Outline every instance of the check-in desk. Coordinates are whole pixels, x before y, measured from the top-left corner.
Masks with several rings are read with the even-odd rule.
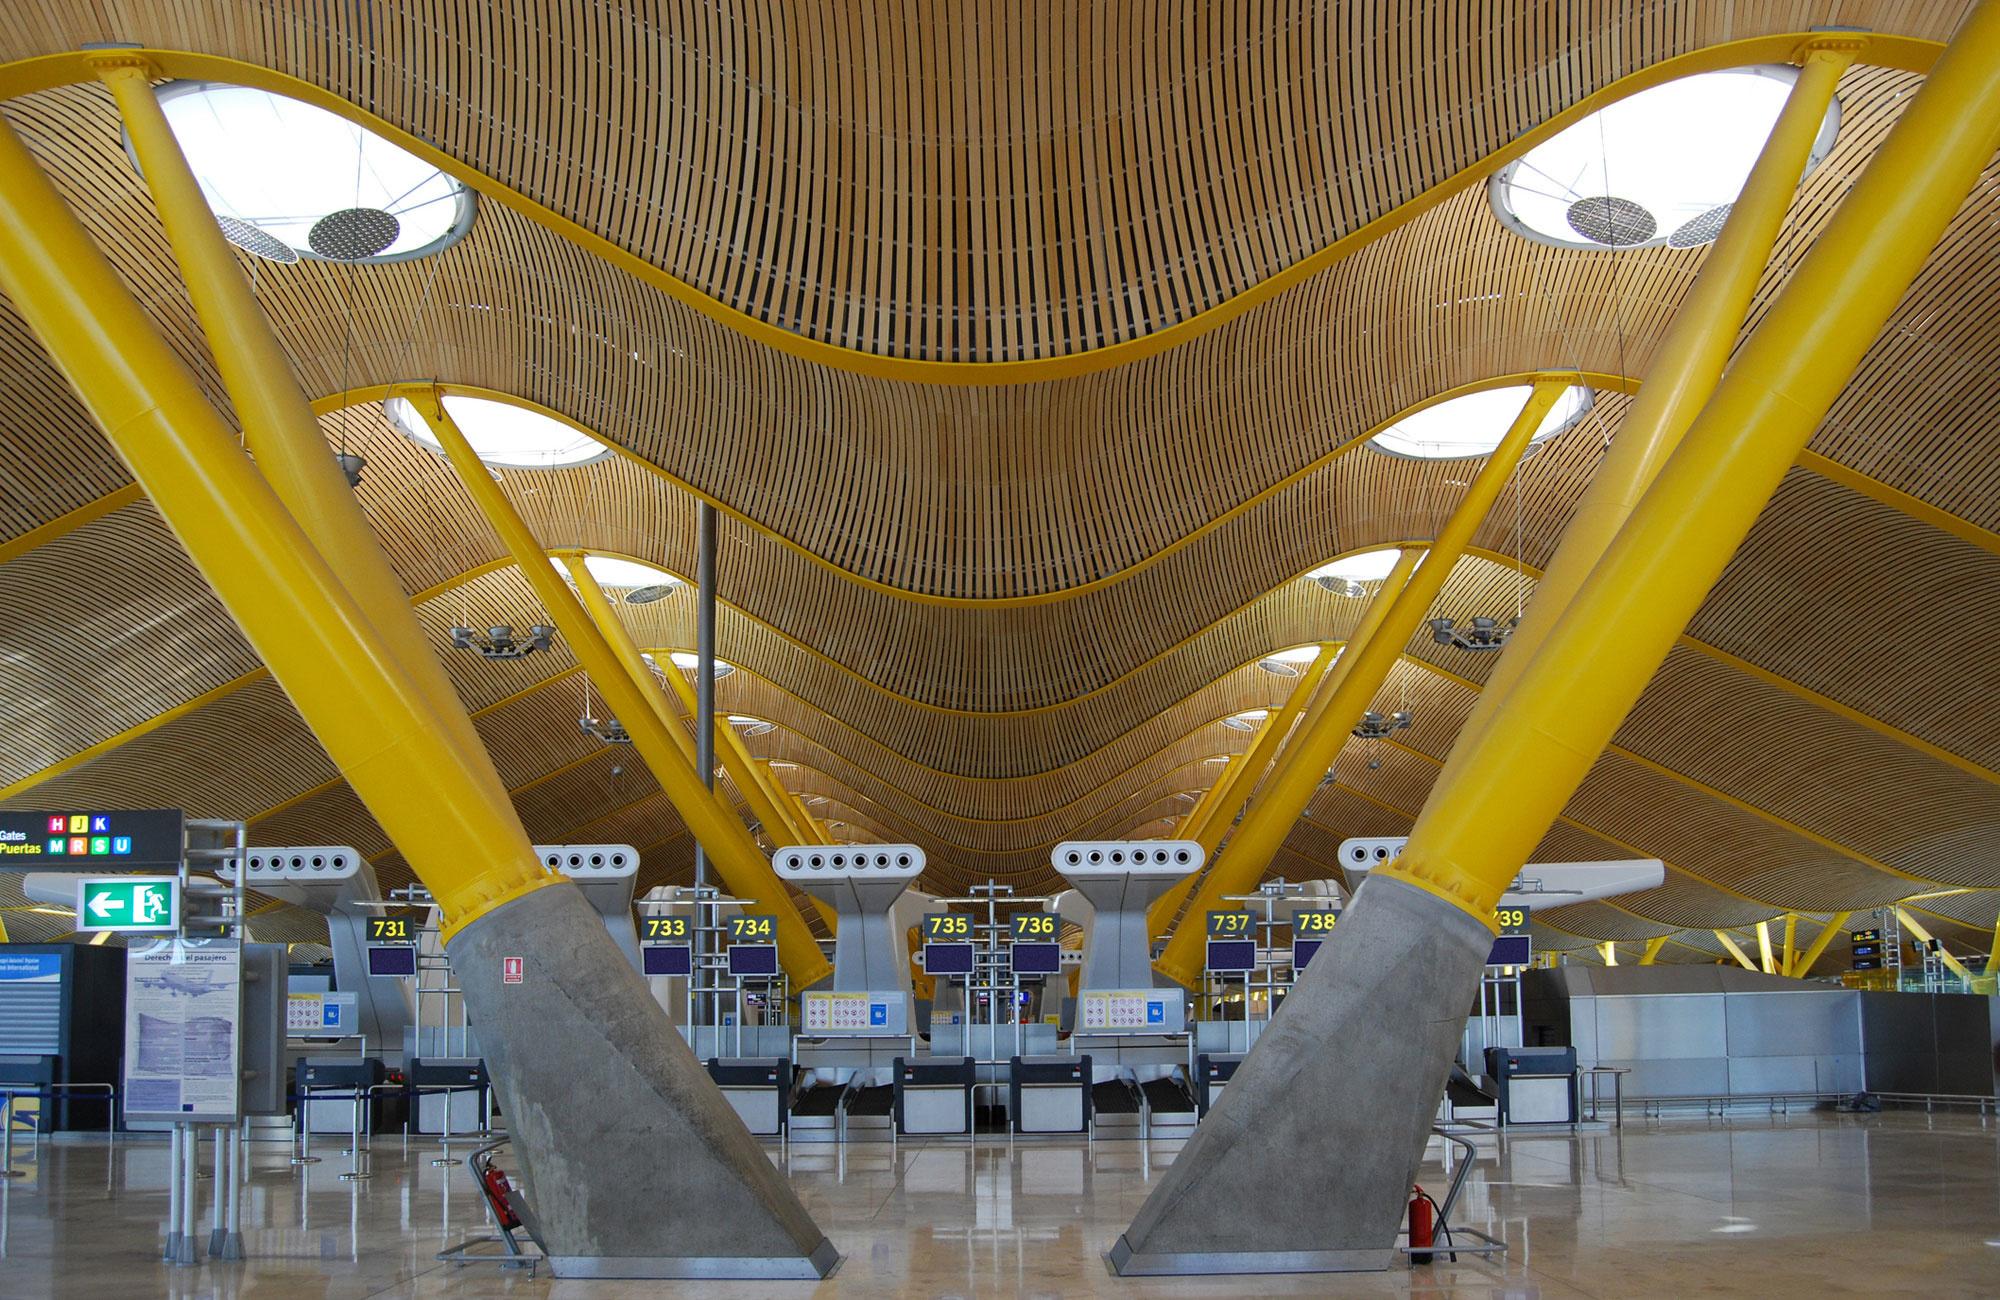
[[[707,1063],[707,1070],[725,1098],[752,1133],[758,1136],[777,1136],[783,1132],[791,1105],[792,1067],[787,1058],[712,1058]]]
[[[902,1135],[970,1135],[973,1130],[973,1094],[977,1076],[975,1059],[970,1057],[898,1057],[894,1069],[896,1131]]]
[[[463,1135],[477,1133],[484,1129],[486,1092],[490,1084],[483,1059],[464,1057],[412,1057],[405,1070],[406,1082],[415,1093],[416,1131],[423,1133]]]
[[[1196,1058],[1196,1094],[1199,1116],[1204,1118],[1219,1100],[1229,1081],[1245,1057],[1243,1053],[1201,1053]]]
[[[1092,1062],[1089,1055],[1053,1055],[1045,1056],[1016,1056],[1011,1059],[1009,1090],[1009,1111],[1014,1132],[1022,1134],[1074,1134],[1088,1131],[1091,1119]]]
[[[1499,1115],[1502,1125],[1539,1124],[1573,1124],[1577,1122],[1578,1066],[1576,1051],[1571,1047],[1495,1047],[1486,1049],[1486,1072],[1496,1083]]]

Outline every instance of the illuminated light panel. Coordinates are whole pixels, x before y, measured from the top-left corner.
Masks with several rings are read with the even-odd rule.
[[[1242,731],[1251,731],[1269,715],[1269,709],[1257,708],[1240,712],[1224,719],[1224,725],[1232,729]]]
[[[613,591],[625,591],[658,586],[677,587],[682,581],[673,574],[650,565],[617,557],[588,554],[583,557],[585,568],[601,588]],[[567,564],[560,558],[552,558],[551,563],[566,580],[569,576]]]
[[[1425,407],[1397,421],[1370,440],[1370,446],[1393,455],[1421,459],[1455,459],[1487,455],[1497,448],[1533,392],[1530,385],[1512,385],[1462,395]],[[1587,414],[1595,399],[1590,388],[1573,384],[1564,390],[1529,440],[1531,447],[1573,426]],[[1392,551],[1379,576],[1386,576],[1396,554]]]
[[[674,666],[689,671],[697,670],[700,660],[696,652],[675,650],[671,652],[669,657]],[[734,666],[718,658],[714,662],[714,677],[719,679],[735,671]]]
[[[1798,74],[1788,66],[1754,66],[1697,74],[1641,91],[1577,122],[1495,174],[1488,195],[1503,224],[1528,238],[1555,245],[1596,250],[1655,246],[1698,247],[1715,239],[1779,116]],[[1838,102],[1830,106],[1809,158],[1808,169],[1830,152],[1839,131]]]
[[[239,247],[270,260],[289,262],[302,258],[371,263],[399,261],[441,251],[468,231],[474,213],[473,191],[434,166],[354,122],[305,102],[249,87],[186,80],[161,86],[156,93],[168,122],[226,236]]]
[[[481,461],[495,468],[540,469],[562,468],[590,463],[610,455],[610,448],[593,436],[564,421],[515,404],[449,392],[442,397],[442,405]],[[441,456],[444,449],[412,403],[401,397],[390,397],[384,403],[385,417],[403,434]]]
[[[1390,548],[1345,556],[1314,569],[1304,576],[1308,579],[1329,582],[1363,583],[1380,581],[1390,574],[1401,554],[1398,549]]]
[[[1259,661],[1259,666],[1263,671],[1282,677],[1298,677],[1302,667],[1312,662],[1319,654],[1319,647],[1313,643],[1277,651]]]

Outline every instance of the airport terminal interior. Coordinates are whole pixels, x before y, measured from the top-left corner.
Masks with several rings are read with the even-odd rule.
[[[0,0],[0,1296],[2000,1295],[2000,0],[793,0]]]

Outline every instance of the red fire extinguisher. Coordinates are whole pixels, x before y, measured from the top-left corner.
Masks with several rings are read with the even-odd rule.
[[[483,1179],[489,1200],[501,1227],[510,1230],[521,1226],[521,1221],[512,1209],[508,1198],[512,1186],[506,1175],[498,1166],[489,1164],[485,1169]]]
[[[1412,1264],[1430,1264],[1434,1255],[1427,1248],[1434,1244],[1434,1226],[1431,1200],[1420,1186],[1414,1186],[1409,1207],[1409,1244],[1412,1249],[1410,1257]]]

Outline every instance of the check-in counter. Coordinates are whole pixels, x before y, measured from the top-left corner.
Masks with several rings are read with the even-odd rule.
[[[707,1063],[708,1072],[729,1103],[752,1133],[759,1136],[777,1136],[783,1132],[791,1106],[792,1067],[788,1058],[712,1058]]]
[[[1091,1118],[1092,1063],[1089,1055],[1055,1055],[1047,1056],[1016,1056],[1011,1059],[1009,1093],[1011,1123],[1016,1133],[1027,1134],[1081,1133],[1088,1130]]]
[[[973,1128],[973,1093],[976,1080],[976,1062],[972,1057],[898,1057],[894,1069],[896,1131],[903,1135],[969,1135]]]
[[[1503,1124],[1575,1124],[1578,1119],[1578,1057],[1573,1047],[1495,1047],[1486,1049],[1486,1070],[1497,1086],[1499,1113]]]
[[[1228,1083],[1245,1057],[1244,1053],[1201,1053],[1196,1058],[1196,1092],[1199,1116],[1204,1118],[1220,1098]]]

